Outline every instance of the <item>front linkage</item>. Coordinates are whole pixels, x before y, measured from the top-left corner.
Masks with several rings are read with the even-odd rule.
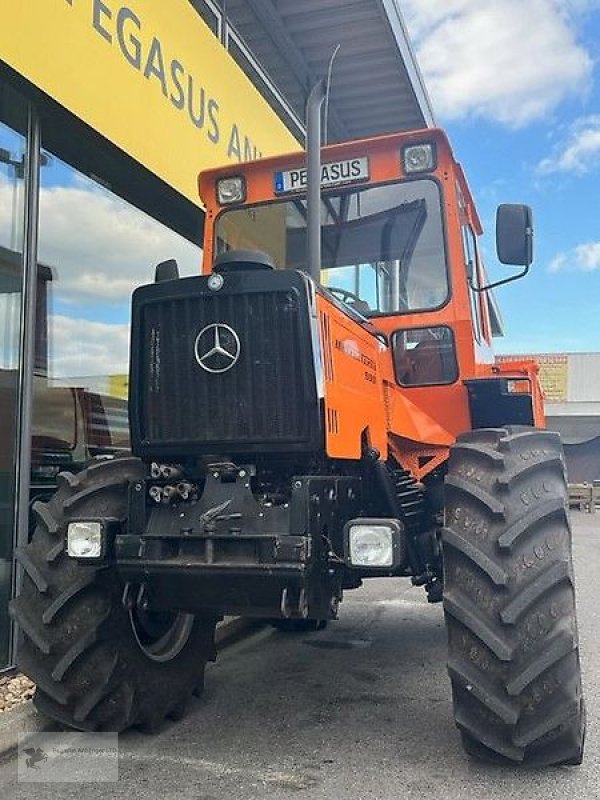
[[[328,619],[335,616],[344,581],[343,542],[339,533],[348,519],[358,516],[361,500],[360,479],[353,477],[291,476],[289,491],[258,490],[254,467],[221,462],[209,464],[203,475],[186,475],[180,466],[152,464],[149,477],[129,484],[129,510],[126,526],[115,536],[113,555],[123,580],[136,584],[147,582],[152,608],[195,611],[210,609],[216,613],[263,617]]]

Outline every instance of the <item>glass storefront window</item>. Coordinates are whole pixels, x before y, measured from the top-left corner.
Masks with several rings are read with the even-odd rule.
[[[41,153],[37,266],[36,326],[34,342],[31,493],[19,502],[47,499],[55,490],[57,473],[63,469],[78,471],[90,457],[117,453],[129,449],[127,408],[130,310],[131,292],[139,285],[153,281],[155,264],[175,257],[182,276],[199,274],[202,250],[46,150]],[[30,255],[23,252],[27,196],[27,102],[0,80],[0,442],[0,670],[10,665],[12,629],[7,611],[15,582],[13,562],[17,508],[18,425],[23,377],[31,367],[22,363],[23,335],[22,331],[24,266]]]
[[[14,540],[16,477],[18,394],[20,370],[21,332],[20,326],[23,276],[23,228],[24,224],[26,140],[22,134],[4,121],[12,118],[18,98],[7,91],[0,81],[0,443],[0,575],[0,670],[9,662],[10,625],[8,615],[8,604],[12,590],[12,557]]]
[[[35,497],[50,492],[59,469],[79,469],[89,457],[123,451],[129,447],[127,407],[130,304],[131,293],[136,286],[153,280],[154,264],[169,258],[177,259],[182,275],[199,273],[201,250],[48,152],[43,155],[41,172],[37,341],[40,351],[36,358],[33,423],[32,492]]]

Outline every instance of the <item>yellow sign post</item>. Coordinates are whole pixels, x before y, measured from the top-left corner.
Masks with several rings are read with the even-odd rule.
[[[0,32],[0,59],[198,206],[197,175],[201,169],[233,161],[241,161],[298,149],[297,141],[227,52],[187,0],[25,0],[5,4]]]
[[[568,399],[568,356],[565,354],[541,354],[534,357],[540,368],[540,378],[546,401],[551,402],[566,402]]]

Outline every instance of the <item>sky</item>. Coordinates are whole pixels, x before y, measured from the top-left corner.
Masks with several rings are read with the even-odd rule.
[[[502,202],[527,203],[533,207],[535,231],[534,265],[528,277],[496,290],[505,325],[505,338],[496,340],[496,350],[507,353],[600,350],[600,0],[399,0],[439,125],[448,132],[457,158],[464,167],[485,228],[484,257],[491,276],[497,280],[510,274],[511,268],[500,265],[495,258],[495,208]]]

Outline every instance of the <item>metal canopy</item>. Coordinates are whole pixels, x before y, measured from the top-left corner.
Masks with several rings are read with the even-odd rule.
[[[333,142],[407,129],[430,127],[435,125],[433,111],[396,0],[228,0],[225,7],[228,20],[243,39],[300,120],[304,120],[304,108],[308,91],[318,77],[325,77],[331,55],[338,44],[340,48],[334,64],[329,112],[328,141]]]

